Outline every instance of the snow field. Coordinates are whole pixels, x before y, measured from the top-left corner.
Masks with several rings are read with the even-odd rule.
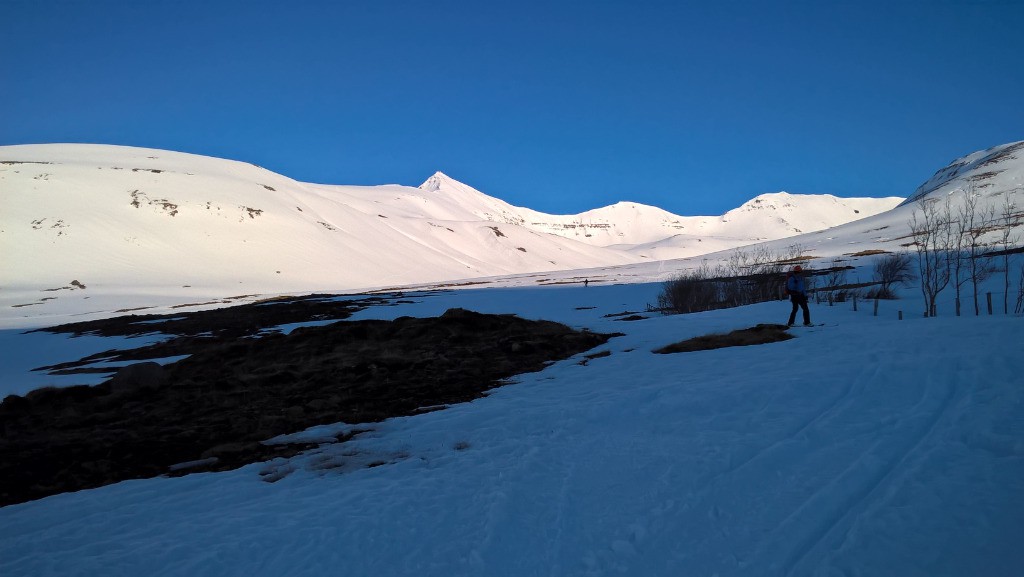
[[[435,315],[452,306],[550,319],[597,331],[627,333],[600,347],[612,354],[580,364],[582,355],[527,375],[479,400],[435,412],[378,423],[349,443],[328,446],[286,462],[252,465],[232,472],[127,482],[0,509],[0,573],[7,575],[715,575],[1012,576],[1024,565],[1020,521],[1024,516],[1024,393],[1020,369],[1021,318],[1005,316],[919,319],[920,299],[905,290],[905,300],[885,304],[905,309],[907,321],[848,307],[812,306],[813,319],[827,326],[801,330],[789,342],[660,356],[651,349],[692,336],[785,320],[790,304],[781,301],[710,313],[623,322],[604,317],[653,302],[660,285],[571,288],[473,290],[413,296],[414,304],[365,309],[356,318]],[[280,473],[276,484],[259,480],[267,470]]]

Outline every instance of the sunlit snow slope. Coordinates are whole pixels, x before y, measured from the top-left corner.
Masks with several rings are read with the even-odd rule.
[[[0,186],[4,205],[0,218],[0,242],[3,248],[3,283],[7,289],[44,291],[69,285],[74,280],[91,287],[208,287],[239,292],[366,288],[543,271],[584,269],[690,255],[820,229],[888,209],[900,199],[838,199],[830,196],[764,195],[720,217],[681,217],[650,206],[626,202],[576,215],[558,216],[515,207],[438,173],[418,188],[394,185],[369,187],[317,185],[299,182],[250,164],[168,151],[114,146],[62,144],[0,147]]]
[[[95,145],[0,146],[0,181],[4,208],[0,218],[0,242],[3,248],[3,283],[8,287],[45,289],[64,286],[74,279],[88,286],[238,286],[241,291],[347,289],[535,271],[578,268],[635,262],[639,257],[477,217],[462,199],[401,186],[333,187],[304,184],[246,163],[157,150]]]
[[[941,203],[934,207],[941,212],[945,212],[945,201],[949,201],[952,220],[956,221],[968,193],[976,197],[978,223],[982,223],[985,231],[978,240],[987,249],[1000,249],[1003,233],[1007,228],[1004,213],[1009,206],[1009,240],[1019,242],[1024,236],[1024,140],[994,147],[959,158],[938,171],[899,206],[878,215],[824,230],[766,244],[776,250],[790,242],[798,244],[809,254],[819,257],[831,257],[871,250],[904,251],[913,249],[910,222],[915,216],[921,217],[922,203]]]
[[[652,259],[682,258],[767,240],[773,240],[825,229],[887,211],[901,202],[903,198],[840,198],[830,195],[799,195],[782,192],[761,195],[720,216],[680,216],[655,207],[633,202],[623,202],[573,215],[552,215],[513,206],[487,196],[438,172],[420,187],[428,191],[440,191],[473,207],[473,215],[490,220],[518,224],[538,231],[554,234],[596,246],[612,247]]]

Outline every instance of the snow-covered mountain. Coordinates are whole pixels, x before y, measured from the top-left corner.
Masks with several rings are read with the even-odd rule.
[[[625,202],[576,215],[550,215],[511,205],[437,172],[418,188],[403,186],[336,186],[302,183],[247,163],[160,150],[100,145],[61,144],[0,147],[0,189],[3,199],[0,228],[4,288],[44,291],[67,286],[73,279],[86,286],[146,290],[211,287],[233,293],[357,289],[523,273],[615,266],[700,253],[827,227],[886,210],[900,199],[838,199],[826,196],[764,195],[720,217],[682,217],[654,207]]]
[[[1000,204],[999,197],[1006,194],[1017,196],[1022,194],[1021,187],[1024,187],[1024,140],[1012,143],[996,146],[961,157],[939,170],[904,201],[904,205],[912,204],[928,198],[940,198],[945,195],[964,192],[969,189],[980,195],[983,205]]]
[[[634,202],[623,202],[573,215],[551,215],[525,208],[515,207],[486,195],[438,172],[419,188],[458,199],[478,217],[498,222],[517,224],[537,231],[554,234],[595,246],[615,248],[648,258],[678,258],[825,229],[886,211],[900,203],[903,198],[840,198],[830,195],[798,195],[782,192],[761,195],[720,216],[680,216],[656,207]]]
[[[621,251],[596,247],[478,216],[473,201],[501,203],[477,194],[472,199],[401,186],[355,187],[304,184],[250,164],[172,152],[124,147],[81,145],[42,145],[0,147],[0,181],[4,206],[0,221],[5,286],[46,288],[60,287],[77,278],[82,284],[129,286],[238,286],[242,290],[350,289],[533,271],[569,269],[636,262],[638,258]]]
[[[807,253],[819,257],[838,257],[871,250],[900,251],[913,250],[910,221],[916,215],[920,215],[921,202],[950,202],[951,217],[955,220],[967,194],[975,194],[979,221],[994,220],[985,224],[986,233],[979,238],[981,244],[997,249],[1006,226],[1001,215],[1007,202],[1011,207],[1011,221],[1010,240],[1024,238],[1024,140],[994,147],[959,158],[937,172],[897,207],[866,219],[795,237],[790,241],[784,240],[766,244],[770,249],[778,250],[788,242],[794,242],[805,248]]]

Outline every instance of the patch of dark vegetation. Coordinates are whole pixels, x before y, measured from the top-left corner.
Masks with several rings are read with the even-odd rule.
[[[490,281],[467,281],[469,282],[447,283],[432,285],[431,288],[438,289],[473,286],[490,284]]]
[[[122,336],[158,331],[177,335],[169,340],[132,351],[114,351],[48,368],[83,369],[96,360],[148,359],[185,354],[189,357],[164,366],[151,362],[137,363],[121,369],[101,385],[40,389],[23,396],[10,395],[0,405],[0,505],[19,503],[58,493],[100,486],[129,479],[233,468],[306,450],[310,445],[266,445],[262,441],[324,423],[369,423],[478,398],[515,375],[541,370],[552,361],[564,359],[607,342],[611,335],[575,331],[557,323],[451,309],[439,318],[400,318],[393,321],[353,321],[298,328],[288,335],[260,330],[288,322],[341,318],[381,298],[352,301],[326,300],[313,296],[176,315],[127,316],[46,329],[52,332]]]
[[[998,170],[996,171],[992,171],[981,173],[976,174],[969,177],[968,180],[973,181],[978,181],[993,178],[1003,172],[1003,170]]]
[[[756,345],[782,341],[794,338],[787,330],[787,325],[771,324],[760,324],[751,328],[735,330],[725,334],[714,334],[701,336],[676,343],[654,350],[655,353],[664,354],[710,350],[729,347]]]
[[[69,285],[61,287],[48,289],[42,289],[43,292],[55,292],[63,290],[75,290],[75,288],[81,289],[85,289],[87,287],[77,280],[73,280]]]
[[[302,322],[347,319],[354,313],[367,307],[388,304],[385,296],[374,296],[356,300],[338,300],[334,295],[312,294],[311,295],[283,297],[230,307],[184,313],[137,315],[128,315],[99,320],[65,324],[34,331],[58,334],[106,336],[137,336],[145,334],[158,333],[184,338],[203,334],[210,335],[200,343],[200,348],[208,345],[212,340],[253,336],[263,330],[281,325]],[[222,304],[256,295],[239,295],[204,304]],[[169,355],[150,355],[139,358],[155,358]],[[93,362],[86,358],[82,364]],[[156,347],[166,343],[157,343]]]
[[[633,321],[644,320],[649,317],[639,315],[631,315],[615,319],[618,321]]]
[[[985,252],[979,255],[981,257],[989,258],[993,257],[1024,253],[1024,246],[1020,247],[1016,247],[1002,250],[998,250]]]
[[[603,315],[603,318],[615,318],[638,315],[638,311],[624,311],[617,313],[611,313]]]
[[[489,228],[492,230],[497,237],[505,237],[504,233],[497,227],[495,226],[491,226],[487,228]]]
[[[171,216],[175,216],[178,212],[178,205],[173,203],[166,199],[150,199],[146,193],[137,189],[129,192],[132,202],[129,204],[135,208],[140,208],[143,201],[152,206],[157,206],[161,208]]]
[[[865,250],[854,253],[847,254],[847,256],[856,257],[860,257],[876,255],[881,254],[888,254],[891,252],[886,250],[874,249],[868,249],[870,250]]]
[[[570,284],[582,284],[583,280],[572,279],[567,280],[551,281],[542,281],[538,280],[537,282],[542,285],[545,286],[563,285]],[[588,284],[593,284],[603,282],[605,282],[599,279],[591,279]]]
[[[770,264],[788,265],[789,264],[800,264],[809,262],[815,258],[814,255],[797,255],[789,257],[779,259],[769,263]]]

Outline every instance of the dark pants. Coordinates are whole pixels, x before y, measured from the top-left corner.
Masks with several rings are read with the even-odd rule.
[[[805,325],[810,323],[810,315],[808,305],[808,299],[806,295],[800,294],[791,294],[792,309],[788,323],[790,325],[794,324],[798,308],[802,308],[803,312],[803,321]]]

